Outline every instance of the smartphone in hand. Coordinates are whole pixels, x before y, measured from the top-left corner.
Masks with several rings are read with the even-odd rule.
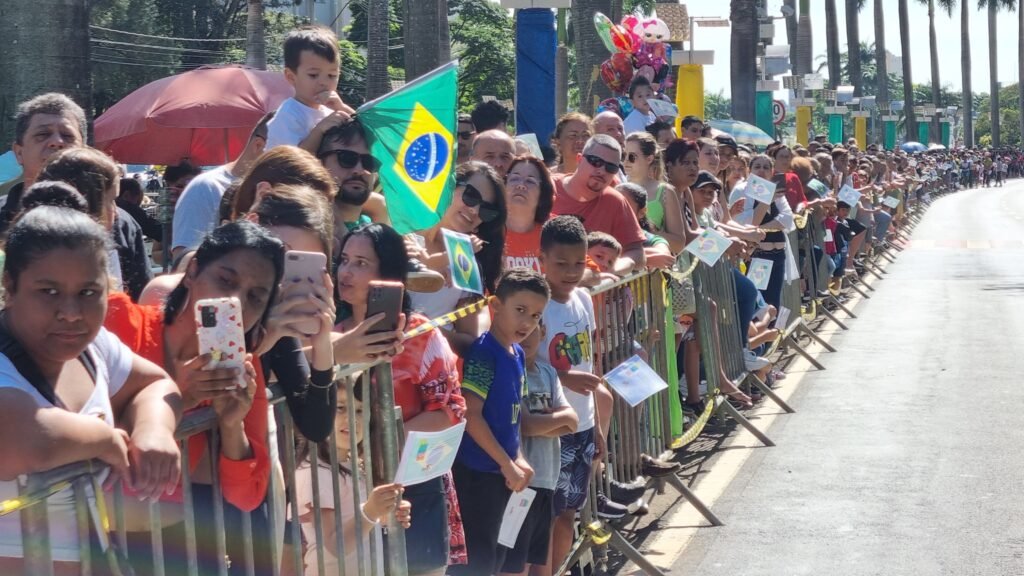
[[[323,287],[323,275],[327,265],[327,260],[325,254],[318,252],[309,252],[289,250],[285,256],[285,266],[282,281],[282,290],[296,284],[307,289],[305,294],[312,295],[314,286]],[[312,316],[307,320],[297,323],[294,327],[304,335],[309,336],[317,334],[321,328],[320,320]],[[313,314],[318,312],[317,307],[312,303],[295,307],[296,313]]]
[[[404,294],[404,286],[401,282],[387,281],[370,281],[369,288],[366,317],[370,318],[384,312],[385,317],[370,328],[367,333],[373,334],[383,332],[391,332],[399,329],[399,317],[402,312],[402,306]]]
[[[195,318],[200,355],[210,353],[214,359],[205,369],[236,368],[243,370],[246,355],[245,338],[242,320],[242,309],[239,300],[233,296],[226,298],[214,298],[198,300],[195,305]],[[240,377],[238,382],[244,387],[244,379]]]

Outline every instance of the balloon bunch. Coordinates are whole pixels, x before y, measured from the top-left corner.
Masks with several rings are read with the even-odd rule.
[[[672,84],[670,76],[671,47],[667,43],[670,36],[670,31],[666,23],[653,14],[649,16],[634,14],[625,16],[617,26],[608,17],[601,13],[595,13],[594,24],[598,35],[612,56],[601,65],[600,70],[603,81],[616,96],[621,96],[626,93],[633,78],[638,75],[646,77],[651,83],[656,93],[661,93]]]

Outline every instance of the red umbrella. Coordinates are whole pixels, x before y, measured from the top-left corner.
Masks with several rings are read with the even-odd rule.
[[[293,96],[293,89],[280,72],[267,72],[239,66],[201,68],[155,81],[136,90],[121,100],[96,119],[94,127],[96,145],[122,163],[175,165],[186,158],[195,165],[218,165],[234,159],[242,150],[253,128],[263,115],[276,109],[284,99]]]

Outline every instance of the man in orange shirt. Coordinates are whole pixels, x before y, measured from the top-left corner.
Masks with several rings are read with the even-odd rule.
[[[579,217],[588,232],[595,231],[604,232],[616,238],[622,246],[622,252],[612,269],[619,275],[627,275],[635,269],[643,269],[645,262],[643,248],[644,234],[630,206],[623,196],[611,187],[614,178],[621,170],[621,149],[616,139],[604,134],[596,134],[588,140],[584,147],[575,172],[555,182],[556,192],[553,213],[560,215],[571,215]]]

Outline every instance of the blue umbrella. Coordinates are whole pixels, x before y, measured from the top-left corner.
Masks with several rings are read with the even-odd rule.
[[[740,144],[749,144],[758,147],[766,147],[775,142],[774,138],[757,127],[747,123],[735,120],[711,120],[707,123],[713,128],[729,134]]]
[[[912,153],[922,152],[928,150],[928,147],[923,144],[919,142],[913,141],[909,141],[901,145],[901,149],[905,152]]]

